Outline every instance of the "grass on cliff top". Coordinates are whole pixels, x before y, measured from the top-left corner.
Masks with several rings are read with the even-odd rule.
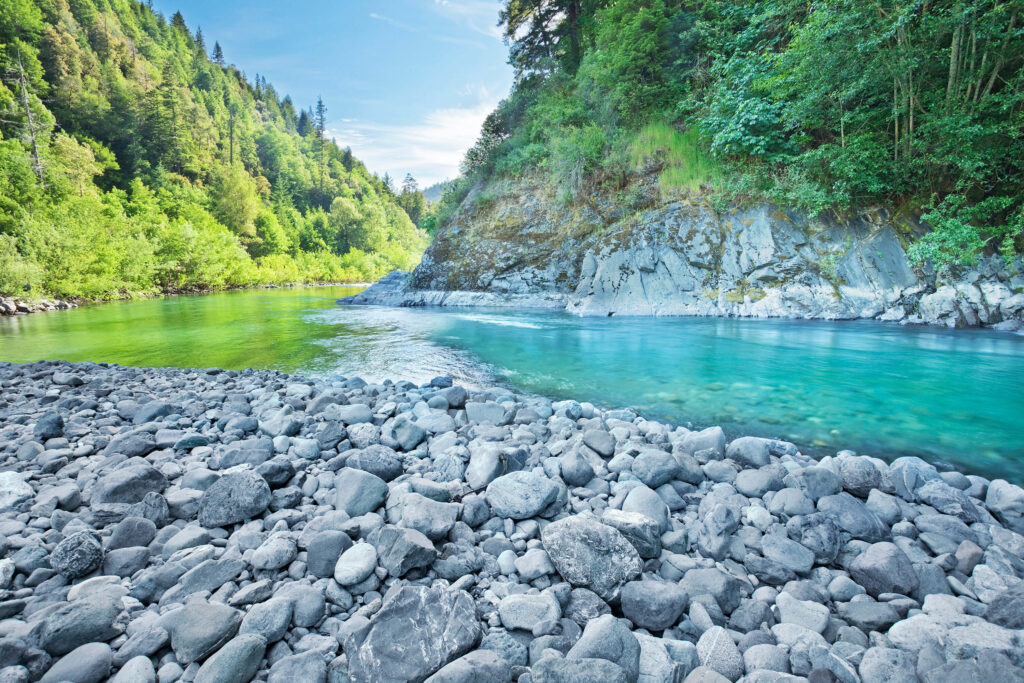
[[[721,166],[700,146],[698,129],[692,128],[684,133],[665,123],[660,122],[649,124],[636,133],[630,147],[632,164],[637,168],[657,158],[665,163],[658,178],[663,193],[683,192],[696,194],[700,193],[702,185],[710,184],[721,175]]]

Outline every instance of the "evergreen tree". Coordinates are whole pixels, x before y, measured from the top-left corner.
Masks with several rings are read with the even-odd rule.
[[[27,282],[38,296],[109,298],[168,290],[216,288],[266,282],[367,281],[394,269],[412,268],[424,245],[423,236],[360,163],[326,137],[326,108],[302,110],[302,137],[291,98],[280,98],[264,75],[249,83],[241,70],[226,66],[218,43],[208,59],[202,30],[190,33],[179,11],[167,22],[138,0],[55,0],[8,0],[0,3],[0,295],[18,294]],[[340,196],[349,200],[359,221],[345,227],[359,251],[348,251],[325,208]]]
[[[326,169],[326,160],[325,156],[326,144],[325,136],[326,128],[326,115],[327,109],[322,99],[322,97],[318,96],[314,117],[314,124],[315,138],[318,162],[319,182],[320,193],[323,194],[324,176]]]
[[[187,27],[183,16],[180,11],[176,11],[172,17],[171,24],[173,28],[186,34],[186,36],[188,32]]]

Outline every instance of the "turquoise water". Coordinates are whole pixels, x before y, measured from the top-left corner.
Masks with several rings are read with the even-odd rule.
[[[241,368],[263,367],[314,375],[334,373],[422,381],[443,373],[472,384],[500,383],[557,398],[574,398],[608,406],[632,406],[646,415],[695,426],[719,424],[732,434],[744,433],[785,438],[812,452],[827,453],[843,447],[889,459],[910,453],[965,470],[1024,482],[1024,337],[981,330],[950,331],[866,322],[823,322],[719,319],[577,318],[563,314],[498,311],[337,307],[334,299],[358,290],[336,287],[242,291],[111,304],[0,320],[0,359],[21,362],[44,359],[109,361],[126,365]]]

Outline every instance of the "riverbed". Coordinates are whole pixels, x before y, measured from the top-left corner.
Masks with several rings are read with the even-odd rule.
[[[250,290],[125,302],[0,319],[0,360],[20,362],[44,359],[105,362],[141,366],[264,368],[315,376],[357,374],[369,380],[395,376],[421,383],[444,373],[470,385],[497,383],[547,396],[591,401],[602,406],[631,407],[648,416],[696,426],[721,424],[729,433],[781,437],[819,454],[846,448],[891,459],[909,453],[968,472],[1024,481],[1024,337],[982,330],[947,330],[880,323],[700,318],[580,318],[558,313],[444,309],[402,309],[336,306],[335,300],[360,288],[325,287]]]

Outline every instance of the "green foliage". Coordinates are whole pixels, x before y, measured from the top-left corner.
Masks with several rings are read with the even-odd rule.
[[[199,31],[193,36],[180,12],[169,23],[147,4],[129,0],[9,0],[0,4],[0,200],[0,293],[17,294],[28,283],[40,294],[91,299],[131,296],[159,291],[196,290],[275,282],[364,281],[415,262],[425,245],[425,234],[416,229],[386,186],[350,154],[325,138],[326,105],[298,113],[290,98],[281,98],[264,78],[248,81],[215,44],[211,62]],[[359,220],[348,223],[328,211],[340,199]]]
[[[652,161],[660,162],[663,166],[659,176],[659,183],[663,191],[682,190],[698,193],[703,186],[715,181],[721,173],[720,164],[705,151],[696,128],[681,132],[666,123],[652,123],[644,127],[633,136],[629,146],[631,162],[634,167],[639,168]]]
[[[601,128],[589,123],[586,127],[570,129],[566,135],[555,141],[551,162],[551,166],[560,183],[560,188],[565,199],[578,200],[589,175],[599,168],[608,146],[607,136]]]
[[[1024,197],[1024,17],[1022,3],[973,0],[800,3],[789,0],[731,0],[713,3],[673,0],[506,0],[501,19],[517,79],[513,92],[488,119],[463,168],[470,184],[530,173],[546,176],[567,198],[582,200],[586,188],[610,184],[622,190],[642,158],[665,156],[659,181],[663,191],[710,191],[717,207],[739,200],[770,201],[815,213],[871,205],[922,205],[936,198],[923,217],[934,230],[910,251],[920,263],[968,263],[987,250],[1010,258],[1021,252]]]

